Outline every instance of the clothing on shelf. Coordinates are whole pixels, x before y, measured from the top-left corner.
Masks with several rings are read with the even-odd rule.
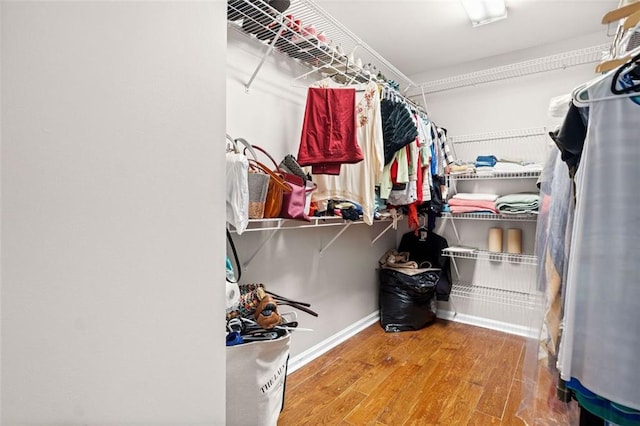
[[[509,214],[523,214],[538,213],[540,198],[539,194],[533,193],[520,193],[518,194],[510,194],[502,196],[497,199],[495,204],[496,208],[500,213]]]
[[[484,155],[480,156],[477,156],[475,163],[476,168],[483,167],[494,167],[498,160],[496,156],[494,155]]]
[[[364,223],[373,224],[376,207],[376,187],[381,179],[384,159],[382,130],[380,110],[380,96],[378,84],[371,82],[366,85],[364,91],[356,93],[357,103],[355,107],[357,114],[356,129],[357,137],[357,142],[363,154],[363,161],[356,164],[346,164],[342,165],[339,176],[334,176],[322,174],[313,174],[313,181],[317,184],[317,188],[313,193],[313,199],[319,202],[323,202],[332,199],[346,199],[355,201],[362,206]],[[325,80],[322,84],[328,84]]]
[[[302,166],[312,166],[312,174],[322,174],[339,175],[341,164],[351,164],[361,162],[364,157],[357,140],[355,98],[355,89],[351,88],[341,89],[309,87],[300,143],[297,158],[298,163]]]
[[[450,212],[454,214],[459,213],[484,212],[488,212],[496,214],[498,213],[496,206],[494,201],[472,200],[451,198],[448,202]]]

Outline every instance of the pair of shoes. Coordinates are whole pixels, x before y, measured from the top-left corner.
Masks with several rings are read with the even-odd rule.
[[[242,29],[248,33],[255,34],[262,30],[274,21],[275,17],[273,12],[267,4],[259,0],[250,0],[250,4],[246,11],[242,24]]]
[[[242,19],[245,15],[247,11],[250,6],[246,0],[227,0],[227,19],[233,22]]]

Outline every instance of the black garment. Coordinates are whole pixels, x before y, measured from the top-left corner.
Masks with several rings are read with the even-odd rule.
[[[572,102],[562,125],[557,132],[550,132],[549,134],[556,144],[562,153],[561,158],[567,165],[569,169],[570,177],[574,177],[578,167],[583,149],[587,131],[586,121],[581,109],[576,107]]]
[[[426,267],[439,268],[441,269],[436,287],[436,298],[440,301],[448,301],[452,285],[451,281],[450,258],[442,255],[442,250],[448,247],[448,243],[445,238],[431,231],[426,231],[426,238],[423,240],[420,239],[421,230],[418,230],[418,236],[412,231],[403,235],[398,250],[400,252],[409,252],[410,260],[417,262],[421,268]],[[422,264],[427,261],[430,265]]]
[[[384,99],[381,102],[381,114],[383,133],[384,157],[384,165],[388,164],[393,158],[395,152],[404,147],[415,140],[418,135],[417,128],[409,111],[404,104]]]

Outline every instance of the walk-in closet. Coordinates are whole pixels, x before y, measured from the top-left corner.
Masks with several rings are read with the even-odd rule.
[[[400,425],[640,426],[640,373],[634,362],[639,349],[640,295],[637,274],[640,217],[634,173],[640,156],[640,0],[445,0],[439,1],[215,0],[198,2],[0,2],[1,54],[1,158],[0,424],[5,425],[179,425],[183,426]]]

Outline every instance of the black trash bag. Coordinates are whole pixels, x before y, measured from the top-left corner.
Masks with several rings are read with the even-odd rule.
[[[379,276],[380,284],[379,293],[380,323],[386,332],[395,332],[420,329],[425,327],[436,318],[436,286],[439,276],[439,268],[412,275],[408,275],[394,269],[379,269]]]

